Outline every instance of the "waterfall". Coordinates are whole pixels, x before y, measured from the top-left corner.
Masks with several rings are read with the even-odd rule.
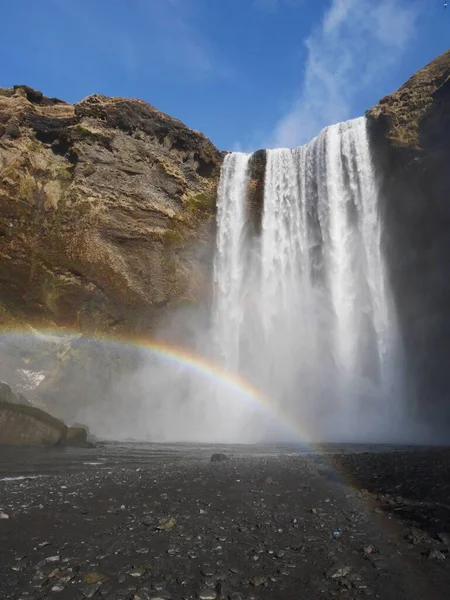
[[[248,183],[248,169],[249,155],[242,153],[232,153],[225,157],[222,169],[218,193],[218,219],[217,245],[214,269],[215,278],[214,282],[215,302],[214,318],[215,322],[214,331],[219,350],[221,360],[227,368],[237,371],[239,367],[240,332],[243,321],[243,309],[244,263],[243,259],[244,245],[244,234],[246,218],[245,196]]]
[[[241,153],[228,155],[223,166],[218,201],[218,224],[215,278],[214,327],[219,357],[229,369],[236,371],[258,384],[268,398],[288,417],[321,438],[356,440],[389,438],[400,416],[401,393],[398,388],[400,359],[396,321],[383,262],[377,187],[372,166],[365,119],[361,118],[327,128],[308,144],[294,150],[280,149],[267,151],[261,238],[252,241],[247,233],[247,193],[249,156]]]

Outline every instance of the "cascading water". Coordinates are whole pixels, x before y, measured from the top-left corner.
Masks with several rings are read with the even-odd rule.
[[[240,328],[243,322],[242,305],[243,301],[242,292],[244,285],[244,265],[243,254],[245,250],[244,240],[246,217],[245,196],[248,183],[248,167],[249,155],[242,153],[233,153],[226,156],[223,164],[219,188],[217,245],[214,270],[215,276],[215,307],[214,314],[215,324],[214,331],[221,355],[221,359],[229,369],[238,370],[239,362]]]
[[[400,370],[395,318],[383,265],[377,191],[364,118],[328,127],[310,143],[294,150],[268,150],[266,167],[261,238],[256,242],[247,233],[247,176],[249,156],[241,153],[228,155],[223,166],[218,203],[218,226],[215,278],[214,328],[219,356],[228,368],[239,372],[255,382],[286,416],[308,428],[312,437],[347,440],[386,439],[395,434],[392,428],[401,416],[401,393],[397,388]]]

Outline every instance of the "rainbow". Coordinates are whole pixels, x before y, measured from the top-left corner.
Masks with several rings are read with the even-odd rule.
[[[331,472],[336,474],[340,483],[349,489],[357,491],[361,488],[349,474],[337,471],[334,465],[327,458],[327,453],[321,444],[313,442],[304,429],[295,424],[279,411],[256,387],[239,375],[226,370],[219,365],[188,349],[159,340],[152,340],[143,338],[133,339],[103,335],[87,336],[83,335],[78,331],[46,329],[35,329],[30,326],[28,330],[9,330],[0,331],[0,343],[11,342],[16,338],[35,338],[52,336],[56,338],[69,337],[90,341],[97,341],[121,346],[126,349],[138,348],[150,353],[154,356],[167,361],[182,365],[202,377],[213,381],[237,394],[245,401],[252,402],[256,405],[275,417],[280,424],[293,434],[295,438],[303,445],[307,443],[315,453],[321,453],[325,463]],[[373,508],[370,498],[359,497],[360,505],[366,512],[368,518],[373,518],[372,513]],[[381,524],[381,528],[388,530],[386,525]]]
[[[312,443],[311,437],[304,428],[296,424],[279,410],[258,388],[241,376],[226,369],[188,348],[168,343],[160,339],[114,337],[106,335],[85,336],[78,331],[70,330],[57,330],[50,328],[33,329],[30,325],[27,330],[11,329],[0,332],[0,342],[7,343],[22,338],[28,339],[32,337],[37,340],[41,338],[73,338],[85,341],[95,341],[107,344],[114,344],[126,349],[140,349],[158,358],[167,362],[180,365],[202,378],[216,383],[223,389],[227,389],[245,402],[249,403],[269,414],[301,444]]]

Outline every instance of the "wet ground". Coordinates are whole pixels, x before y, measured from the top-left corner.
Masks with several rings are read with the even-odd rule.
[[[450,449],[330,446],[319,453],[297,447],[281,447],[100,444],[93,449],[35,451],[0,449],[0,598],[26,600],[103,598],[111,600],[251,599],[284,600],[373,597],[384,600],[439,599],[450,597]],[[224,452],[230,460],[211,463],[213,452]]]

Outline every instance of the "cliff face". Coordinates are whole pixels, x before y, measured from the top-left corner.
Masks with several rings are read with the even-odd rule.
[[[380,179],[383,203],[381,209],[384,226],[384,246],[406,352],[407,371],[412,388],[417,394],[417,410],[423,418],[447,428],[450,423],[450,404],[447,399],[450,386],[450,370],[448,366],[448,354],[450,350],[450,80],[450,50],[417,73],[395,93],[381,100],[379,104],[368,112],[373,155]]]
[[[93,95],[74,105],[48,98],[26,86],[17,86],[0,90],[0,326],[34,322],[60,326],[71,326],[83,331],[127,331],[152,329],[159,323],[166,309],[185,301],[195,301],[207,295],[210,277],[208,272],[213,248],[215,199],[222,155],[205,137],[142,101]]]

